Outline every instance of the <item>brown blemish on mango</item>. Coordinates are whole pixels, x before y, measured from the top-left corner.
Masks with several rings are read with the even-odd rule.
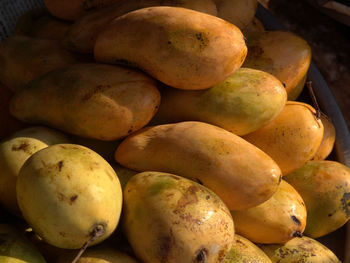
[[[71,205],[77,200],[78,196],[79,195],[74,195],[70,197],[70,201],[69,204]]]
[[[59,161],[57,164],[59,172],[61,172],[63,165],[63,161]]]
[[[350,217],[350,193],[344,193],[342,199],[341,197],[342,208],[344,211],[347,217]]]

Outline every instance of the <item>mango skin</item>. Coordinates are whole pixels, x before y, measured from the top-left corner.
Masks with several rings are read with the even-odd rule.
[[[69,52],[61,47],[57,41],[46,39],[38,39],[25,36],[14,35],[0,43],[0,64],[2,65],[0,73],[0,77],[1,81],[6,87],[15,92],[21,90],[27,83],[53,70],[77,63],[76,58]]]
[[[168,124],[145,128],[127,138],[120,144],[115,153],[115,159],[123,166],[136,171],[159,171],[173,173],[201,183],[219,195],[230,210],[236,210],[247,209],[263,202],[270,198],[277,189],[281,175],[280,169],[272,159],[263,152],[239,137],[221,128],[201,122],[182,122],[174,124]]]
[[[326,247],[317,241],[308,237],[304,236],[300,238],[294,238],[284,244],[276,245],[260,245],[260,247],[270,258],[273,263],[295,263],[299,262],[308,263],[341,263],[334,253]]]
[[[188,8],[213,15],[217,15],[216,6],[212,0],[170,0],[166,1],[158,0],[130,0],[126,1],[118,1],[113,5],[96,11],[86,15],[74,23],[65,36],[63,43],[66,48],[72,51],[83,53],[93,53],[95,43],[98,35],[112,20],[131,11],[152,6],[174,6]]]
[[[302,90],[303,85],[300,85],[300,83],[306,75],[308,69],[311,61],[311,48],[305,40],[298,36],[290,32],[278,31],[267,31],[265,32],[245,35],[247,38],[248,54],[243,66],[246,67],[258,69],[270,73],[279,79],[285,86],[288,96],[288,100],[294,100],[298,97]]]
[[[131,257],[127,254],[117,250],[111,247],[95,247],[87,250],[83,255],[77,262],[78,263],[138,263],[135,259]],[[61,263],[67,263],[63,261],[62,261]]]
[[[187,91],[169,88],[165,89],[162,93],[162,98],[160,108],[152,122],[159,123],[170,123],[182,121],[200,121],[212,124],[223,128],[237,135],[244,135],[252,132],[262,127],[277,116],[285,106],[287,95],[283,86],[280,81],[270,74],[257,70],[245,68],[241,68],[223,82],[207,90],[193,91]]]
[[[267,255],[258,247],[253,243],[247,239],[237,234],[235,234],[233,246],[222,262],[223,263],[271,263],[271,261]]]
[[[335,143],[336,135],[335,127],[331,121],[326,115],[322,113],[320,118],[324,127],[324,134],[320,145],[314,157],[313,156],[313,160],[325,160],[329,155],[332,151]]]
[[[235,26],[221,19],[210,15],[180,7],[151,7],[137,10],[124,15],[116,19],[98,35],[94,50],[94,56],[97,61],[105,63],[120,63],[138,67],[150,75],[169,86],[181,89],[192,90],[206,89],[223,81],[241,66],[247,54],[246,46],[241,31]]]
[[[25,122],[32,123],[42,123],[82,137],[108,141],[119,139],[145,126],[157,111],[160,101],[160,95],[154,80],[141,72],[131,69],[115,66],[99,64],[77,64],[50,73],[39,79],[32,82],[23,90],[15,95],[11,100],[10,111],[15,117]]]
[[[208,189],[194,182],[176,175],[158,172],[144,172],[136,175],[128,182],[124,191],[124,208],[123,225],[124,231],[136,255],[144,263],[157,263],[166,262],[170,263],[189,262],[215,263],[222,261],[232,245],[234,234],[234,225],[228,209],[218,196]]]
[[[21,168],[27,159],[36,152],[51,145],[61,143],[66,143],[70,141],[65,135],[55,130],[40,126],[36,127],[31,127],[18,131],[8,138],[3,140],[0,144],[0,203],[9,211],[14,214],[19,216],[21,213],[17,203],[16,190],[16,186],[17,178]]]
[[[314,108],[307,104],[299,102],[287,101],[286,105],[279,115],[264,127],[243,137],[243,138],[268,154],[280,167],[283,175],[288,174],[303,166],[308,161],[312,159],[320,145],[323,137],[324,128],[321,120],[316,118],[316,112]]]
[[[350,169],[341,163],[332,161],[309,161],[304,166],[283,178],[292,185],[300,194],[305,202],[308,213],[305,234],[313,238],[318,238],[334,231],[344,225],[350,218]]]
[[[265,202],[257,206],[247,210],[237,211],[231,211],[231,214],[235,223],[235,228],[238,233],[255,243],[262,243],[266,244],[277,243],[284,243],[296,236],[300,236],[304,231],[306,223],[307,213],[303,199],[295,189],[289,184],[283,180],[282,180],[275,194]]]
[[[21,169],[17,181],[17,197],[18,203],[24,217],[34,231],[48,243],[59,248],[75,249],[80,248],[90,238],[95,227],[100,226],[104,229],[104,233],[88,245],[93,245],[101,242],[111,235],[118,224],[122,205],[122,192],[118,178],[113,169],[102,157],[85,147],[72,144],[58,144],[41,150],[30,157]]]
[[[6,224],[0,224],[0,262],[5,263],[24,263],[28,262],[33,263],[47,263],[42,256],[37,250],[17,229],[10,225]]]

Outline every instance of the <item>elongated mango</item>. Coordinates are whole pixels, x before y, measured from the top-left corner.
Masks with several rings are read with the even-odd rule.
[[[292,185],[300,194],[305,202],[308,213],[305,234],[311,237],[316,238],[323,236],[334,231],[344,225],[350,218],[350,169],[344,165],[340,163],[332,161],[309,161],[302,167],[283,178]]]
[[[325,160],[332,151],[335,143],[336,135],[335,128],[333,124],[329,118],[325,115],[321,113],[321,120],[324,127],[324,134],[320,145],[314,157],[313,156],[313,160]]]
[[[246,209],[257,205],[269,199],[277,189],[281,175],[280,169],[272,159],[259,149],[237,136],[221,128],[201,122],[182,122],[174,124],[168,124],[145,128],[125,139],[116,150],[115,158],[121,165],[137,171],[159,171],[173,173],[197,181],[217,193],[231,210]]]
[[[246,56],[247,51],[242,32],[235,26],[219,18],[189,9],[177,7],[151,7],[137,10],[124,15],[114,20],[98,36],[94,49],[94,56],[97,61],[104,63],[120,63],[138,67],[160,81],[172,87],[189,90],[206,89],[223,81],[237,70],[242,64]]]
[[[283,180],[282,181],[276,192],[272,197],[263,203],[247,210],[237,211],[231,211],[231,214],[235,223],[235,228],[238,233],[256,243],[282,243],[286,242],[294,237],[301,236],[305,228],[306,222],[306,217],[307,213],[303,199],[293,187]]]
[[[234,225],[228,209],[219,197],[207,188],[185,178],[171,174],[158,172],[143,172],[132,177],[127,184],[124,193],[123,228],[136,256],[144,263],[174,263],[185,262],[214,263],[221,262],[232,246],[234,235]]]
[[[43,123],[79,136],[102,140],[115,140],[125,136],[145,126],[154,115],[160,102],[160,94],[156,87],[155,81],[141,72],[131,69],[115,66],[99,64],[78,64],[52,72],[37,80],[32,82],[24,89],[13,97],[10,106],[12,115],[25,122],[34,123]]]
[[[162,93],[162,99],[159,111],[155,117],[154,122],[169,123],[183,121],[200,121],[212,124],[223,128],[237,135],[244,135],[260,128],[265,125],[279,114],[284,107],[287,97],[284,87],[276,78],[269,74],[258,70],[245,68],[241,68],[221,83],[207,90],[193,91],[187,91],[169,88],[165,89]]]
[[[309,105],[304,103],[288,101],[279,115],[273,120],[265,126],[258,130],[243,137],[244,139],[253,144],[265,152],[274,159],[281,169],[283,176],[303,166],[308,161],[312,159],[316,153],[322,141],[324,129],[321,120],[317,118],[315,109]]]

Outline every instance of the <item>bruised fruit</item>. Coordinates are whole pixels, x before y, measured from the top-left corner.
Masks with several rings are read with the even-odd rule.
[[[320,145],[322,140],[324,129],[321,120],[317,118],[315,109],[307,104],[299,102],[288,101],[284,108],[278,116],[265,126],[256,131],[249,134],[243,137],[246,140],[259,148],[269,155],[280,167],[283,175],[285,175],[303,166],[308,161],[312,159]]]
[[[115,157],[120,164],[128,168],[138,171],[159,171],[173,173],[197,181],[217,193],[230,210],[246,209],[257,205],[269,199],[277,189],[281,175],[280,169],[272,159],[259,149],[237,136],[221,128],[201,122],[180,122],[182,123],[168,124],[145,128],[125,139],[116,150]]]
[[[292,185],[299,193],[302,197],[306,205],[307,213],[307,221],[305,234],[313,238],[318,238],[334,231],[344,225],[350,218],[350,169],[343,164],[333,161],[309,161],[302,167],[283,178]]]
[[[36,152],[51,145],[61,143],[67,143],[68,139],[61,133],[52,129],[37,126],[39,127],[32,127],[21,130],[4,140],[0,144],[0,203],[8,210],[17,215],[20,215],[20,211],[17,204],[16,191],[16,183],[19,172],[21,168],[27,159]]]
[[[76,249],[82,247],[87,241],[91,241],[89,245],[97,244],[107,238],[115,229],[118,223],[121,211],[122,201],[122,190],[118,179],[112,167],[100,156],[91,150],[82,146],[71,144],[58,144],[41,150],[30,157],[23,166],[17,179],[17,198],[19,206],[25,219],[37,234],[50,244],[62,248]]]
[[[275,194],[267,201],[257,206],[247,210],[237,211],[231,211],[231,214],[235,223],[235,230],[241,235],[256,243],[282,243],[286,242],[294,237],[300,237],[305,229],[307,212],[302,198],[294,188],[286,182],[282,180],[280,185]]]
[[[232,246],[234,235],[234,225],[228,209],[218,196],[204,186],[184,178],[171,174],[156,172],[145,172],[134,175],[127,184],[124,193],[123,227],[126,235],[136,255],[143,263],[160,263],[165,262],[170,263],[189,262],[212,263],[221,262]]]
[[[90,63],[92,64],[79,64],[53,71],[41,78],[30,83],[13,97],[10,105],[12,114],[22,121],[32,123],[42,123],[79,136],[108,141],[121,138],[145,126],[157,111],[160,101],[160,94],[156,87],[155,81],[143,73],[133,69],[116,66]]]
[[[196,90],[205,89],[218,84],[234,73],[242,64],[246,56],[247,51],[242,32],[235,26],[219,18],[203,13],[184,8],[159,6],[155,7],[145,8],[130,12],[114,20],[99,34],[94,49],[94,54],[96,61],[104,63],[119,63],[139,68],[160,81],[175,88],[190,90]]]
[[[322,140],[320,145],[314,157],[313,156],[313,160],[325,160],[332,151],[335,143],[336,135],[335,128],[331,121],[326,115],[322,114],[321,114],[320,118],[324,127],[324,132]]]
[[[280,81],[270,74],[257,70],[245,68],[240,68],[231,76],[221,83],[209,89],[197,91],[188,91],[170,88],[163,89],[160,109],[152,122],[167,123],[196,120],[212,124],[223,128],[237,135],[244,135],[254,131],[265,125],[279,114],[284,107],[287,99],[287,95],[283,86]]]

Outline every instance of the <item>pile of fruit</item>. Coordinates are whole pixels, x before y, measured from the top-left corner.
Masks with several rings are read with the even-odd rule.
[[[143,262],[147,263],[318,262],[340,262],[330,250],[315,240],[342,227],[350,219],[350,169],[336,161],[325,160],[331,152],[335,141],[335,132],[331,121],[314,106],[296,101],[304,86],[312,52],[306,41],[290,32],[266,31],[255,17],[257,0],[44,0],[47,12],[30,11],[19,18],[14,35],[0,43],[1,118],[0,135],[0,214],[0,262],[47,262],[114,263]]]

